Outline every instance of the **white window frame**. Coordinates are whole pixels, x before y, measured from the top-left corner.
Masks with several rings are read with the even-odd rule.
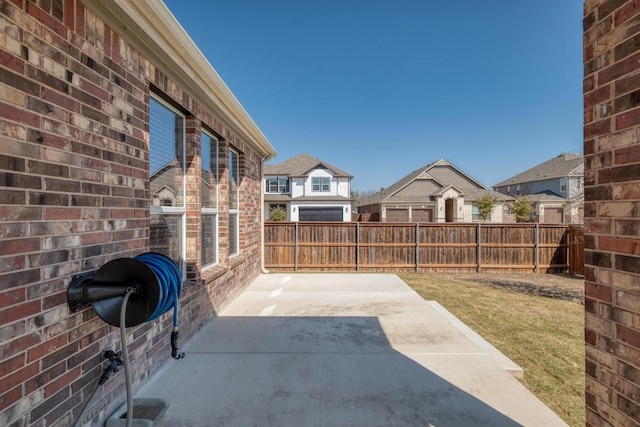
[[[212,171],[216,179],[215,186],[216,202],[214,207],[203,207],[201,204],[201,227],[203,227],[203,219],[205,215],[214,217],[214,222],[213,227],[214,237],[213,241],[214,261],[202,265],[203,270],[216,266],[219,261],[219,181],[220,177],[219,172],[219,167],[220,159],[218,158],[219,154],[219,140],[208,132],[203,130],[201,133],[201,154],[204,140],[202,136],[207,136],[211,141],[210,151],[213,156],[214,152],[217,159],[215,166],[215,170]],[[204,245],[202,239],[200,244]]]
[[[472,205],[472,221],[481,221],[480,213],[480,209],[478,205],[474,203]]]
[[[182,157],[183,161],[182,188],[183,195],[182,200],[182,206],[150,206],[150,214],[165,215],[174,214],[180,214],[179,225],[180,235],[178,245],[179,258],[178,265],[183,278],[186,278],[186,198],[187,200],[186,190],[186,116],[164,100],[154,94],[150,94],[149,114],[151,117],[151,101],[153,100],[176,115],[182,117],[183,122],[182,141]],[[149,134],[149,151],[151,151],[151,131]]]
[[[329,177],[312,177],[312,191],[315,192],[330,192],[331,190],[331,178]],[[325,187],[326,185],[326,189],[325,191]]]
[[[290,186],[288,177],[268,177],[264,179],[266,182],[265,189],[266,193],[275,194],[290,194]],[[276,189],[272,189],[273,186]]]
[[[229,182],[228,187],[231,192],[231,181],[232,173],[237,178],[236,199],[236,203],[237,207],[233,210],[229,204],[229,217],[228,221],[229,239],[229,243],[228,247],[229,253],[229,257],[235,256],[241,253],[240,248],[239,233],[240,201],[240,175],[239,162],[240,156],[239,152],[229,147],[228,158],[228,175]],[[232,215],[235,215],[235,238],[236,246],[235,251],[232,251],[231,242],[231,228]],[[235,155],[236,161],[234,165],[231,160],[231,155]],[[231,170],[233,166],[234,171]]]

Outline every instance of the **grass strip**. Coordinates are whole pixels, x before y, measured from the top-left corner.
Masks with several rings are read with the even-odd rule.
[[[523,384],[534,394],[571,426],[585,426],[584,392],[584,364],[585,356],[584,333],[584,307],[579,303],[523,294],[506,289],[499,289],[471,281],[456,280],[431,274],[399,274],[401,278],[425,299],[436,301],[525,370]]]

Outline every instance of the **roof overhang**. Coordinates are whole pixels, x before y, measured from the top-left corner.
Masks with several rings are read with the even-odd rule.
[[[264,157],[274,157],[277,152],[186,32],[164,4],[156,0],[83,0],[83,3],[115,31],[157,66],[169,77],[178,84],[205,108],[217,114],[221,121],[256,150]]]

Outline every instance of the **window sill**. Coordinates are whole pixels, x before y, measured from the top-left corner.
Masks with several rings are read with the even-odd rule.
[[[244,262],[246,258],[246,255],[242,253],[238,253],[231,256],[230,255],[229,262],[229,268],[233,268],[240,264]]]
[[[203,270],[201,274],[202,282],[206,285],[227,273],[229,269],[229,267],[218,264],[210,267],[205,270]]]

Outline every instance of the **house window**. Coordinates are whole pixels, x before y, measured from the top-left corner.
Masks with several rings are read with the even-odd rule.
[[[475,221],[479,221],[481,220],[480,215],[480,210],[478,205],[474,204],[472,206],[472,220]]]
[[[506,187],[506,194],[510,195],[511,191],[511,189],[510,185]]]
[[[511,213],[511,209],[509,205],[505,203],[503,206],[503,216],[510,215]]]
[[[329,192],[330,190],[330,178],[328,177],[312,177],[312,191],[317,192]]]
[[[520,184],[516,185],[516,196],[519,196],[520,194],[520,185],[518,185]]]
[[[289,179],[285,177],[270,177],[266,179],[266,193],[273,193],[286,194],[290,192],[289,185]]]
[[[207,133],[201,132],[201,139],[201,233],[202,263],[203,267],[214,265],[218,260],[218,185],[219,181],[218,168],[218,140]]]
[[[562,193],[566,193],[567,191],[567,189],[566,178],[561,178],[560,181],[560,190]]]
[[[229,150],[228,161],[229,189],[228,193],[229,197],[229,257],[239,253],[239,187],[240,183],[239,162],[239,156],[237,152],[233,150]]]
[[[161,253],[171,258],[185,274],[185,250],[186,228],[185,217],[186,213],[185,198],[185,117],[171,106],[154,97],[150,97],[149,112],[149,165],[150,187],[152,195],[159,203],[153,203],[150,209],[150,251]]]

